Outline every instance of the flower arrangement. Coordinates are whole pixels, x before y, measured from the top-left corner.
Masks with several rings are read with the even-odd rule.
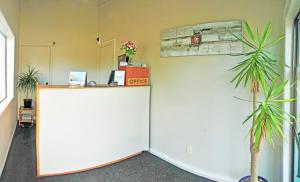
[[[127,41],[123,43],[121,49],[122,50],[125,52],[126,56],[130,59],[132,59],[135,54],[136,54],[137,48],[135,43],[131,41]]]

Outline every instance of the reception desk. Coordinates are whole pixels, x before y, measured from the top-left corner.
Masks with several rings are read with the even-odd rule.
[[[143,151],[149,150],[149,118],[150,86],[130,87],[109,87],[105,86],[89,87],[71,88],[68,86],[54,86],[38,85],[37,90],[36,143],[37,159],[37,176],[44,176],[59,175],[78,172],[101,167],[120,161],[139,154]]]

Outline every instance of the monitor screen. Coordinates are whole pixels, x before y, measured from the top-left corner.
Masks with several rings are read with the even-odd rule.
[[[112,70],[109,77],[108,84],[110,84],[114,82],[115,82],[119,85],[123,86],[125,81],[125,71],[119,70],[121,71],[117,70]]]
[[[87,81],[87,72],[70,72],[69,79],[69,84],[72,85],[78,85],[85,86]]]

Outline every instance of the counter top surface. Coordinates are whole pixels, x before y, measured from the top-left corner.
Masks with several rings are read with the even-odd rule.
[[[103,85],[89,86],[78,86],[62,85],[38,85],[37,87],[38,89],[43,88],[54,88],[71,89],[78,89],[95,88],[123,88],[140,87],[148,87],[151,85],[139,86],[110,86],[106,84],[101,84]]]

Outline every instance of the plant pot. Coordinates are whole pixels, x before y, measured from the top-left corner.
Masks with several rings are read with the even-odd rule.
[[[25,99],[23,100],[24,102],[24,108],[32,108],[32,99]]]
[[[246,176],[242,178],[238,181],[241,182],[249,182],[247,181],[251,182],[250,181],[251,176]],[[258,176],[259,182],[268,182],[265,178]]]

